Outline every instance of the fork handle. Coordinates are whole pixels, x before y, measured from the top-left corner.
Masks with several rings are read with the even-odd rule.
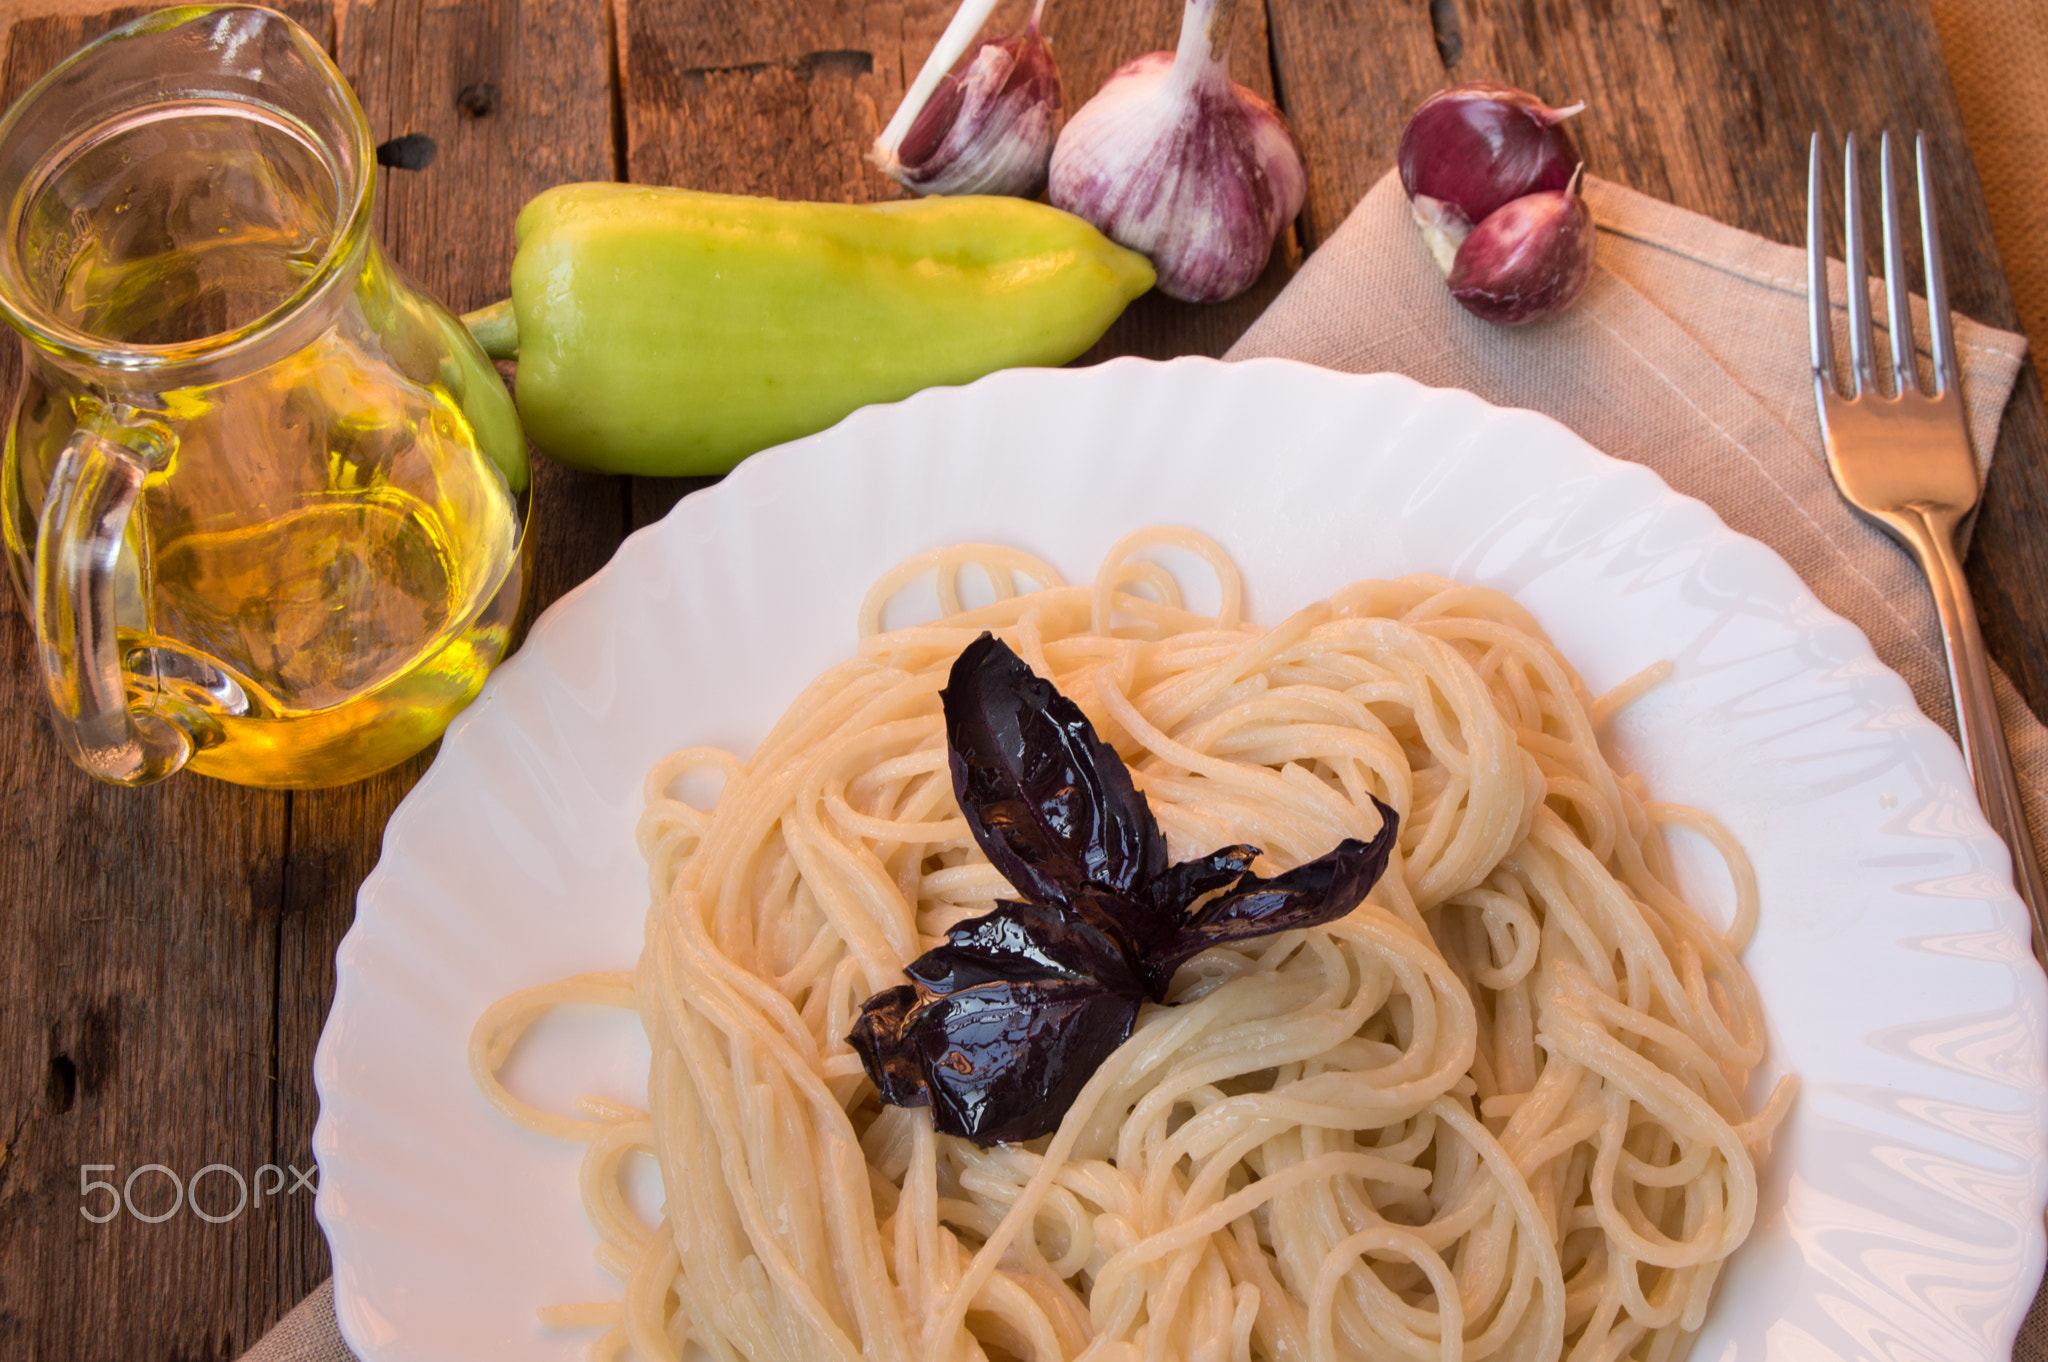
[[[2015,885],[2032,915],[2034,957],[2048,970],[2048,893],[2012,768],[1983,641],[1969,588],[1954,543],[1960,517],[1924,510],[1913,516],[1909,537],[1925,568],[1941,623],[1963,753],[1984,812],[2011,852]]]

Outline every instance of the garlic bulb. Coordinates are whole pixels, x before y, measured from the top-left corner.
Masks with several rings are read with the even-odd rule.
[[[965,0],[869,155],[873,164],[916,194],[994,194],[1033,198],[1044,188],[1062,94],[1058,70],[1039,26],[1044,0],[1039,0],[1023,32],[980,45],[970,60],[959,60],[993,9],[996,0]]]
[[[1052,155],[1049,196],[1053,204],[1088,220],[1114,240],[1151,258],[1163,292],[1185,301],[1218,301],[1241,293],[1260,277],[1278,234],[1299,212],[1307,186],[1302,162],[1281,116],[1271,103],[1228,78],[1228,33],[1236,0],[1187,0],[1177,51],[1151,53],[1121,67],[1064,127]]]

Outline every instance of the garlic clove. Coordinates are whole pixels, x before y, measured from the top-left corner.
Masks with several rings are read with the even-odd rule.
[[[1397,149],[1397,164],[1405,192],[1414,200],[1426,197],[1451,207],[1469,224],[1479,222],[1506,203],[1534,192],[1563,189],[1580,158],[1565,121],[1583,110],[1584,104],[1552,109],[1532,94],[1503,85],[1476,83],[1452,87],[1432,95],[1417,108],[1404,129]]]
[[[1447,276],[1452,270],[1457,251],[1472,230],[1472,222],[1453,205],[1427,195],[1416,195],[1411,202],[1411,212],[1433,257],[1442,273]]]
[[[1447,281],[1453,297],[1473,315],[1501,325],[1522,325],[1568,308],[1583,292],[1591,278],[1595,249],[1595,232],[1590,209],[1579,189],[1577,170],[1564,190],[1529,194],[1503,205],[1475,226],[1459,248]]]
[[[1228,26],[1234,0],[1188,0],[1177,52],[1154,52],[1124,65],[1069,121],[1053,149],[1049,189],[1050,202],[1093,223],[1112,239],[1151,258],[1163,293],[1185,301],[1218,301],[1240,294],[1259,279],[1278,234],[1299,212],[1307,186],[1302,162],[1282,117],[1269,101],[1228,79]]]
[[[1062,96],[1058,68],[1038,24],[1045,0],[1039,0],[1024,31],[979,45],[969,58],[962,55],[993,7],[993,0],[966,0],[869,155],[872,163],[914,194],[994,194],[1033,198],[1044,188]]]

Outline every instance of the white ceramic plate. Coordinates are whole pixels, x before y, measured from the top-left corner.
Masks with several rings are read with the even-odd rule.
[[[1270,622],[1351,579],[1424,571],[1504,588],[1532,610],[1596,692],[1665,657],[1677,675],[1624,714],[1615,744],[1658,796],[1704,807],[1733,829],[1756,860],[1763,924],[1747,957],[1767,1004],[1772,1055],[1761,1081],[1796,1070],[1804,1093],[1767,1159],[1759,1225],[1726,1274],[1694,1358],[2004,1360],[2043,1269],[2044,993],[2002,847],[1979,817],[1959,755],[1855,629],[1823,609],[1784,562],[1642,468],[1603,457],[1554,421],[1388,376],[1353,378],[1284,362],[1124,361],[1082,371],[1020,371],[855,414],[835,429],[763,455],[624,544],[608,567],[555,605],[449,732],[436,762],[395,814],[338,958],[338,992],[317,1057],[319,1215],[331,1244],[342,1331],[364,1362],[573,1359],[593,1332],[541,1329],[536,1306],[616,1296],[574,1192],[578,1148],[512,1129],[471,1088],[463,1046],[477,1014],[506,992],[582,970],[631,968],[648,896],[632,833],[644,769],[686,743],[748,750],[808,679],[852,650],[856,605],[872,579],[913,552],[961,539],[1014,543],[1084,581],[1112,541],[1143,524],[1184,523],[1220,539],[1244,570],[1251,618]],[[535,1097],[566,1103],[577,1091],[644,1094],[646,1050],[631,1019],[567,1016],[521,1049],[511,1081]],[[1702,872],[1697,889],[1711,904],[1725,892]]]

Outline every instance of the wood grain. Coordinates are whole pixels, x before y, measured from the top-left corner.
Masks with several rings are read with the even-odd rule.
[[[1427,4],[1388,6],[1372,0],[1304,0],[1275,7],[1272,23],[1275,66],[1282,72],[1280,97],[1311,173],[1307,201],[1296,229],[1308,249],[1328,239],[1356,203],[1393,162],[1395,148],[1409,112],[1426,96],[1448,83],[1437,49]]]

